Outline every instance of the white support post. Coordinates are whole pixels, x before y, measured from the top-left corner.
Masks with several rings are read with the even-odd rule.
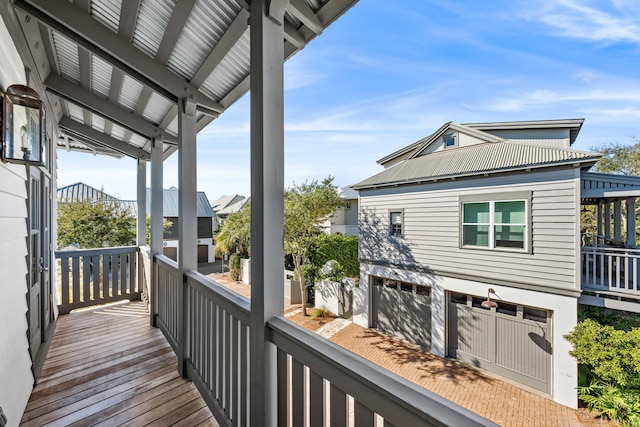
[[[604,214],[603,218],[604,222],[604,237],[608,239],[609,238],[611,238],[611,202],[607,201],[604,204]]]
[[[137,162],[137,245],[140,246],[146,245],[146,171],[146,160],[142,159],[138,159]]]
[[[598,246],[599,237],[604,235],[604,225],[603,218],[604,214],[603,203],[602,201],[598,201],[597,208],[597,235],[595,241],[595,246]]]
[[[188,289],[184,280],[185,273],[197,269],[197,183],[196,116],[196,105],[191,99],[181,99],[178,106],[179,154],[178,163],[179,181],[179,208],[178,229],[179,239],[178,258],[179,272],[184,281],[179,303],[179,317],[182,326],[178,331],[178,346],[180,350],[178,356],[178,370],[182,376],[186,377],[186,361],[190,358],[189,351],[188,308],[189,304],[188,295]]]
[[[136,241],[138,248],[147,244],[146,239],[146,160],[138,158],[137,163],[137,214]],[[140,292],[145,292],[145,280],[143,256],[139,248],[137,254],[137,287]]]
[[[621,242],[622,240],[621,222],[622,218],[621,204],[621,200],[615,200],[613,203],[614,212],[613,217],[613,236],[616,241]]]
[[[284,52],[282,16],[273,8],[269,10],[270,0],[252,0],[250,7],[250,43],[251,61],[250,76],[251,98],[251,248],[252,252],[251,273],[250,370],[250,425],[277,426],[276,347],[268,341],[266,323],[273,316],[282,316],[284,312],[284,271],[283,267],[284,251],[283,239],[284,229],[284,79],[283,70]]]
[[[153,261],[155,256],[163,253],[163,187],[163,141],[154,139],[152,142],[151,155],[151,192],[150,215],[150,230],[151,240],[150,244],[151,280],[150,304],[151,310],[151,322],[152,326],[156,327],[156,317],[158,313],[158,300],[157,296],[158,284],[157,270]]]
[[[627,230],[627,246],[632,248],[636,248],[636,224],[635,215],[636,201],[635,197],[628,197],[626,200],[627,222],[626,220]]]

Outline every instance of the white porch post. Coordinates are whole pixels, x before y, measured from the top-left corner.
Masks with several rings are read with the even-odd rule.
[[[186,272],[197,269],[197,181],[196,128],[196,105],[193,101],[186,99],[181,99],[178,104],[179,154],[178,160],[179,184],[179,207],[178,230],[179,237],[178,262],[180,276],[184,278]],[[184,281],[180,297],[178,315],[182,322],[182,327],[178,332],[178,345],[180,350],[178,356],[178,369],[182,376],[186,376],[185,362],[189,357],[188,304],[188,290]]]
[[[150,294],[151,320],[152,326],[156,327],[156,317],[158,313],[158,300],[157,295],[158,283],[157,270],[153,260],[155,256],[163,253],[163,152],[163,141],[154,139],[152,142],[151,155],[151,181],[150,230],[151,240],[150,244],[151,270],[151,290]]]
[[[615,200],[613,203],[614,210],[613,219],[613,233],[614,239],[618,241],[622,241],[621,221],[622,217],[621,204],[621,200]]]
[[[250,370],[250,425],[276,426],[277,420],[276,349],[267,339],[266,323],[272,316],[283,315],[284,309],[284,248],[283,244],[284,222],[284,123],[283,65],[284,57],[283,30],[284,8],[281,2],[266,0],[253,0],[250,7],[250,40],[251,64],[250,73],[251,101],[251,273]],[[270,12],[276,16],[269,17]]]
[[[137,163],[137,245],[139,246],[146,245],[146,160],[138,158]]]
[[[598,246],[598,239],[599,237],[604,235],[604,229],[603,231],[604,226],[603,219],[604,214],[603,209],[603,202],[599,200],[598,199],[597,210],[597,234],[595,244],[595,246]]]
[[[611,202],[607,201],[604,204],[604,234],[605,238],[610,238],[611,236]]]
[[[635,215],[636,201],[635,197],[627,197],[626,202],[627,219],[626,223],[627,227],[627,246],[634,248],[636,247],[636,224]]]
[[[137,222],[136,235],[137,233],[136,243],[138,247],[146,245],[146,160],[138,158],[137,161]],[[137,284],[139,292],[143,292],[145,276],[144,271],[144,265],[142,253],[138,249],[137,258]]]

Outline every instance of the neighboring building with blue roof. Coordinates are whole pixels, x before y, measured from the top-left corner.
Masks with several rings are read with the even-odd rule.
[[[198,263],[205,263],[214,261],[212,228],[213,224],[214,213],[205,192],[197,192],[198,250]],[[179,241],[178,227],[179,207],[178,198],[179,192],[176,186],[163,190],[163,218],[172,223],[164,232],[164,254],[170,258],[177,260]],[[151,190],[147,189],[146,203],[147,207],[147,212],[151,212]]]

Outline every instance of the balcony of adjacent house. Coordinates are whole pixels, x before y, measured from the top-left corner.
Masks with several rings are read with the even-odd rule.
[[[279,425],[419,425],[493,425],[486,420],[359,357],[278,315],[267,321],[269,353],[274,357],[266,365],[265,390],[273,390],[260,402],[251,402],[251,367],[257,363],[251,350],[251,302],[195,270],[181,274],[178,263],[163,255],[151,256],[148,246],[119,247],[60,251],[56,253],[59,312],[58,325],[41,376],[23,416],[22,425],[141,425],[152,422],[156,425],[226,425],[231,426],[270,425],[264,419],[252,421],[252,405],[258,404]]]
[[[640,312],[640,251],[636,229],[636,196],[621,196],[604,198],[583,199],[581,209],[581,286],[583,293],[579,301],[580,303],[629,311]]]

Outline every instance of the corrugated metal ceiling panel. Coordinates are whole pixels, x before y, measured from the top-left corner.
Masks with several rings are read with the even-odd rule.
[[[60,74],[64,77],[78,84],[80,80],[80,73],[78,49],[77,45],[69,39],[55,31],[52,31],[54,48],[59,67]]]
[[[133,37],[133,45],[137,47],[151,57],[155,57],[160,44],[169,22],[172,13],[176,5],[176,0],[143,0],[140,5],[138,17]]]
[[[249,74],[250,64],[249,45],[250,41],[249,30],[247,29],[238,42],[229,52],[228,54],[215,69],[202,85],[203,92],[207,93],[215,99],[221,99],[225,95],[243,79]]]
[[[118,101],[119,104],[124,107],[130,111],[134,111],[143,89],[143,85],[126,74],[124,77],[122,86]]]
[[[92,75],[91,88],[92,92],[105,99],[108,99],[111,82],[111,77],[113,70],[112,66],[95,55],[91,55],[92,65]]]
[[[142,148],[143,147],[147,144],[148,140],[145,138],[136,133],[132,133],[129,144],[133,145],[138,148]]]
[[[222,0],[210,1],[198,0],[179,38],[167,64],[169,69],[187,80],[191,80],[216,43],[224,33],[241,8],[235,1],[226,1]],[[208,29],[204,33],[202,29]]]
[[[66,103],[67,109],[69,113],[69,117],[74,120],[81,123],[84,123],[84,118],[83,109],[79,106],[75,104],[71,103],[67,101],[63,101]]]
[[[101,132],[104,132],[105,123],[106,123],[105,119],[95,114],[92,114],[92,127],[97,130]]]
[[[112,31],[116,33],[118,32],[120,12],[122,4],[122,0],[92,0],[91,2],[90,15],[96,19]],[[134,0],[127,0],[132,1]]]
[[[177,116],[176,116],[167,127],[166,130],[167,131],[171,134],[175,136],[179,135],[178,134],[178,121]]]
[[[112,127],[111,134],[111,136],[117,139],[124,140],[126,129],[114,123]]]
[[[161,123],[164,118],[174,104],[170,101],[164,97],[155,92],[153,92],[143,112],[142,117],[152,122],[157,125]]]

